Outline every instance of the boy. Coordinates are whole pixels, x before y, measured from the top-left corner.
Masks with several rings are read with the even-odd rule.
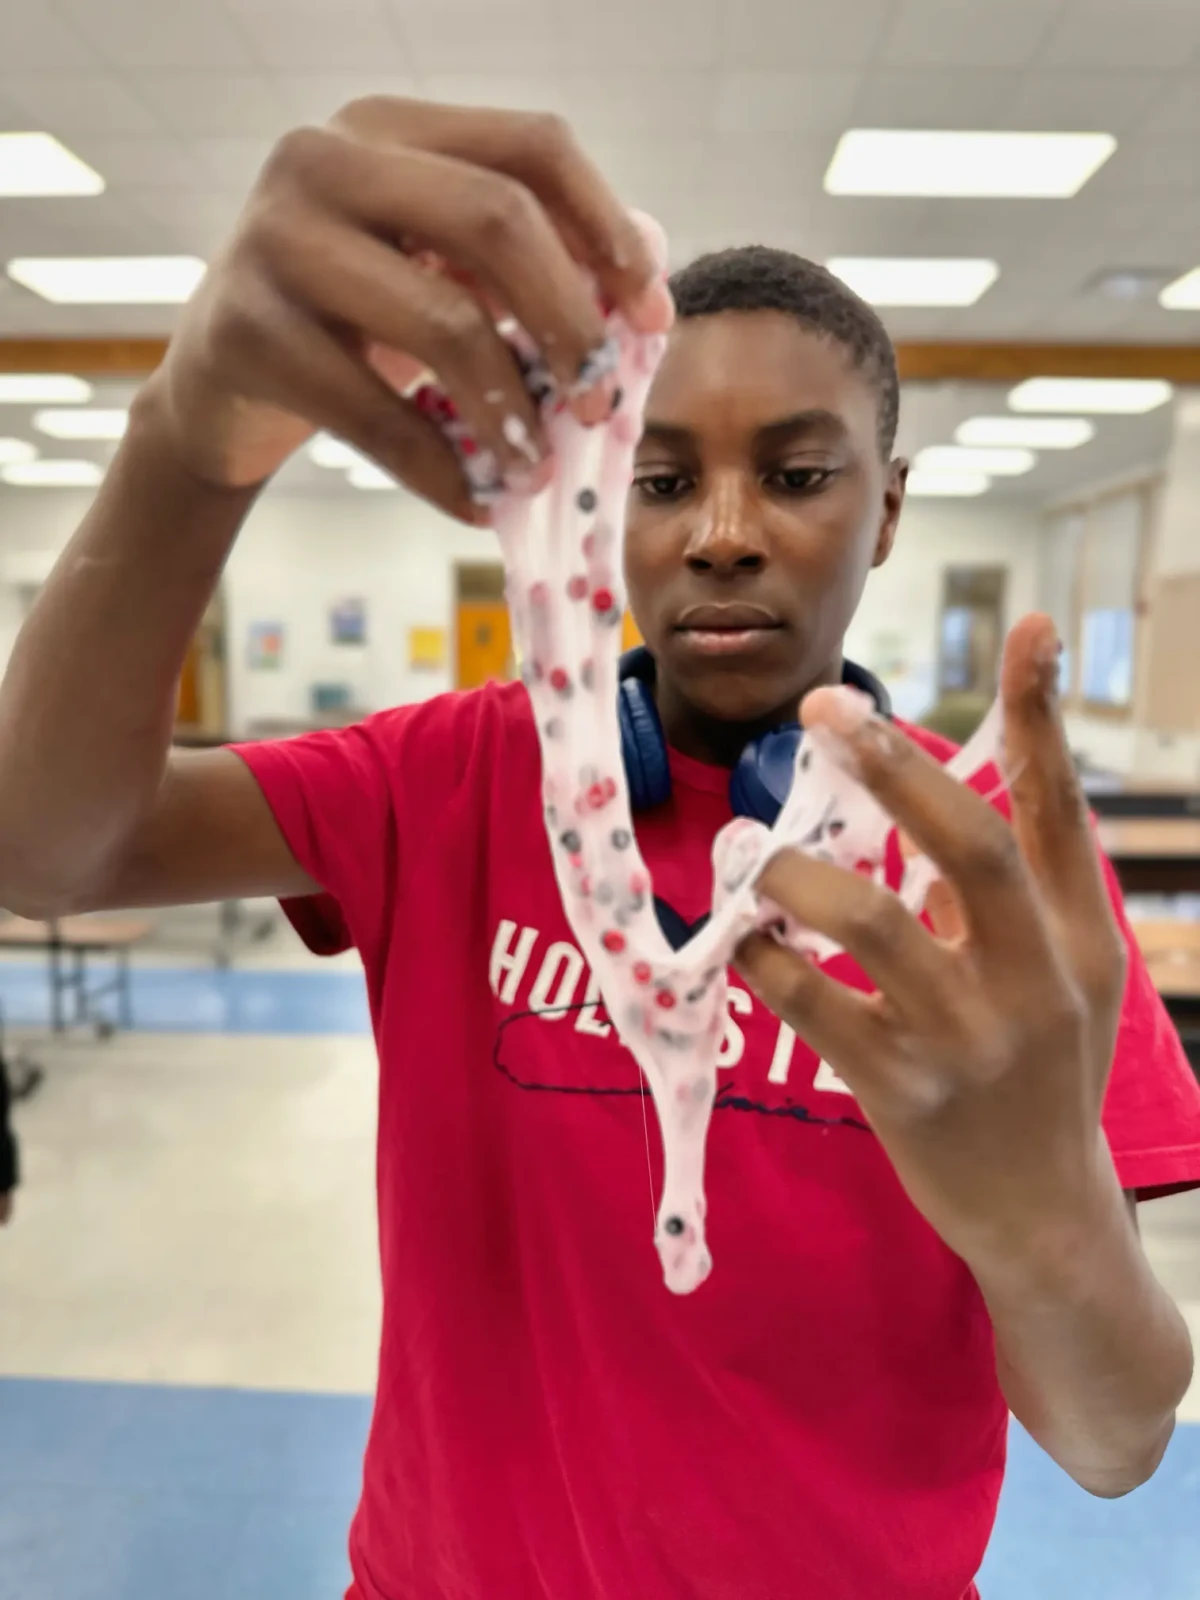
[[[682,938],[708,908],[710,839],[730,814],[729,771],[750,739],[797,716],[823,724],[944,879],[929,900],[935,936],[868,880],[785,855],[768,870],[763,889],[850,952],[822,973],[763,938],[741,947],[708,1157],[715,1276],[692,1298],[667,1296],[650,1242],[643,1102],[635,1068],[600,1009],[558,901],[540,812],[537,738],[519,685],[433,699],[349,730],[235,752],[169,754],[174,681],[189,638],[256,490],[316,426],[334,429],[454,515],[485,522],[442,438],[397,391],[420,367],[434,368],[504,472],[543,482],[514,436],[544,446],[537,416],[485,306],[511,309],[570,384],[602,334],[578,261],[643,330],[667,329],[673,313],[639,234],[557,120],[375,100],[284,141],[140,401],[109,479],[28,623],[0,696],[0,900],[34,912],[269,893],[283,896],[314,944],[362,951],[380,1057],[379,1214],[385,1305],[377,1401],[352,1549],[355,1600],[964,1600],[983,1554],[1002,1477],[1007,1402],[1067,1471],[1099,1495],[1126,1493],[1158,1465],[1192,1369],[1186,1329],[1147,1268],[1123,1197],[1200,1181],[1199,1099],[1095,857],[1054,702],[1054,643],[1037,619],[1017,629],[1004,663],[1013,824],[944,775],[904,731],[840,693],[841,642],[869,570],[887,558],[902,505],[905,467],[890,458],[898,403],[894,357],[876,317],[817,267],[774,251],[737,252],[698,263],[675,281],[679,318],[653,392],[630,498],[627,573],[670,789],[635,819],[664,917]],[[602,382],[573,402],[593,422],[613,403]]]

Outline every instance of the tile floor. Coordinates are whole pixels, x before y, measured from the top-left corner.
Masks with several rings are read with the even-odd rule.
[[[379,1313],[373,1222],[374,1061],[360,979],[352,959],[316,967],[283,929],[239,953],[236,971],[214,972],[204,946],[210,921],[166,918],[155,946],[137,965],[135,1032],[100,1045],[85,1037],[45,1042],[45,991],[35,963],[0,963],[0,995],[10,1031],[42,1058],[47,1079],[18,1114],[27,1174],[14,1226],[0,1235],[0,1600],[338,1600],[346,1580],[344,1548],[369,1412]],[[1098,1503],[1077,1490],[1015,1428],[1011,1470],[980,1588],[987,1600],[1200,1600],[1200,1385],[1196,1385],[1164,1467],[1150,1486],[1120,1503]],[[1200,1195],[1143,1206],[1142,1229],[1156,1270],[1185,1307],[1200,1343]]]

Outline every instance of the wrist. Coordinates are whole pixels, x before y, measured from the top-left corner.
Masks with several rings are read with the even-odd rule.
[[[131,403],[128,426],[116,461],[127,459],[135,463],[139,472],[152,471],[157,484],[177,495],[213,504],[242,504],[247,510],[266,483],[244,486],[225,483],[199,470],[173,413],[173,402],[161,367],[142,386]]]
[[[1079,1195],[1068,1208],[1042,1216],[1028,1229],[975,1255],[967,1262],[986,1300],[1012,1302],[1017,1299],[1031,1306],[1041,1301],[1085,1301],[1139,1249],[1126,1204],[1110,1159],[1106,1166],[1082,1184]]]

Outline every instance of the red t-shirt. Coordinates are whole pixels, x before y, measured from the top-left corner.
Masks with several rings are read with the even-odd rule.
[[[974,1280],[908,1201],[882,1149],[837,1078],[732,976],[731,1013],[706,1169],[714,1275],[693,1297],[666,1291],[651,1236],[661,1170],[657,1130],[633,1061],[607,1025],[560,904],[541,814],[539,751],[524,689],[516,685],[446,696],[377,716],[357,728],[242,749],[299,861],[330,895],[291,908],[314,946],[328,950],[352,941],[363,956],[380,1062],[378,1192],[384,1307],[377,1399],[351,1547],[356,1600],[965,1600],[992,1528],[1005,1458],[1006,1410],[995,1375],[992,1329]],[[1200,1093],[1142,963],[1135,955],[1105,1120],[1123,1186],[1154,1189],[1200,1180]],[[725,773],[673,755],[674,797],[636,827],[658,893],[690,921],[709,908],[711,837],[730,816]],[[949,746],[918,736],[943,759]]]

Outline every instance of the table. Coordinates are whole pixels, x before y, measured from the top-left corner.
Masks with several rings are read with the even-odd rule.
[[[130,979],[130,952],[151,932],[151,922],[135,917],[106,917],[85,915],[47,921],[35,921],[11,915],[0,920],[0,949],[46,950],[50,985],[52,1028],[56,1034],[64,1033],[68,1024],[64,1002],[69,995],[73,1000],[72,1024],[93,1026],[101,1035],[112,1034],[115,1026],[111,1018],[95,1009],[95,1001],[115,991],[118,1001],[118,1016],[121,1026],[132,1027],[132,1005]],[[87,957],[96,954],[111,956],[116,960],[116,976],[97,987],[87,986]]]
[[[1185,816],[1172,818],[1100,818],[1098,822],[1099,841],[1112,862],[1125,894],[1179,894],[1200,892],[1200,820]]]

